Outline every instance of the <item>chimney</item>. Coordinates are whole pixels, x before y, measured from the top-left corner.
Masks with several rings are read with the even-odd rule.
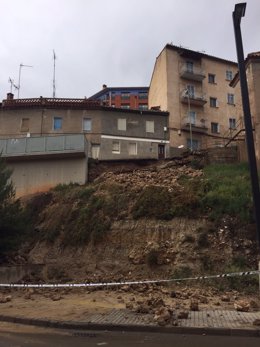
[[[14,94],[10,92],[8,93],[7,94],[7,100],[13,100],[14,96]]]
[[[105,84],[103,84],[102,88],[105,89],[107,88],[107,85]]]

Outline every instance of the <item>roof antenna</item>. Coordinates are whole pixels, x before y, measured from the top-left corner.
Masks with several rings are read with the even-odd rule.
[[[17,88],[18,92],[18,96],[17,98],[19,99],[20,92],[21,82],[21,73],[22,67],[28,67],[32,68],[34,66],[28,65],[26,65],[22,63],[19,65],[19,73],[18,84]]]
[[[10,84],[10,92],[12,93],[13,88],[17,90],[20,88],[14,84],[14,79],[12,79],[9,77],[8,81]]]
[[[53,52],[53,98],[57,97],[56,96],[56,78],[55,80],[56,75],[55,77],[56,71],[56,55],[54,49]]]

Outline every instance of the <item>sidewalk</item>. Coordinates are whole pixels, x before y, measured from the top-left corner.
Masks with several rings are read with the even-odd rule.
[[[249,336],[260,337],[260,327],[252,324],[256,319],[260,319],[260,311],[256,312],[240,312],[228,310],[207,310],[194,312],[190,310],[188,319],[179,319],[177,326],[168,325],[162,328],[152,321],[152,315],[135,313],[125,309],[113,309],[105,313],[88,313],[78,321],[74,319],[72,320],[54,320],[47,317],[43,318],[27,317],[22,314],[18,316],[6,315],[0,315],[0,321],[4,321],[16,323],[35,325],[39,326],[80,330],[89,330],[93,329],[104,330],[146,331],[156,331],[187,334],[222,335],[243,336]]]

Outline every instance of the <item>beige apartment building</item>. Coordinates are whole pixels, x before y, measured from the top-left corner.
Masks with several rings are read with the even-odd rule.
[[[217,146],[223,146],[237,129],[241,126],[242,113],[241,106],[241,94],[239,88],[234,89],[229,85],[237,71],[237,64],[234,62],[208,55],[204,53],[190,50],[182,47],[178,47],[171,44],[167,44],[156,59],[155,65],[150,84],[149,95],[149,108],[164,110],[169,112],[169,131],[171,154],[175,153],[177,148],[181,148],[202,149]]]
[[[246,71],[248,87],[251,113],[252,120],[252,124],[254,131],[255,146],[257,163],[260,169],[260,52],[249,53],[245,61],[246,67]],[[240,92],[239,79],[239,74],[237,73],[232,81],[230,85],[234,88],[235,91]]]

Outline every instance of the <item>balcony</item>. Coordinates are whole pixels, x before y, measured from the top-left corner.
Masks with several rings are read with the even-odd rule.
[[[192,105],[197,106],[204,106],[207,102],[207,101],[204,95],[199,93],[190,93],[188,96],[187,89],[186,89],[182,91],[181,96],[181,102],[183,103]]]
[[[208,130],[208,128],[205,120],[201,119],[200,121],[196,120],[192,120],[191,124],[191,128],[192,132],[197,133],[206,133]],[[181,130],[188,131],[190,131],[190,121],[189,117],[185,117],[182,121],[181,126]]]
[[[184,64],[181,68],[180,72],[180,76],[185,79],[197,81],[201,82],[206,76],[204,71],[201,68],[193,66],[193,68],[188,68],[186,64]]]

